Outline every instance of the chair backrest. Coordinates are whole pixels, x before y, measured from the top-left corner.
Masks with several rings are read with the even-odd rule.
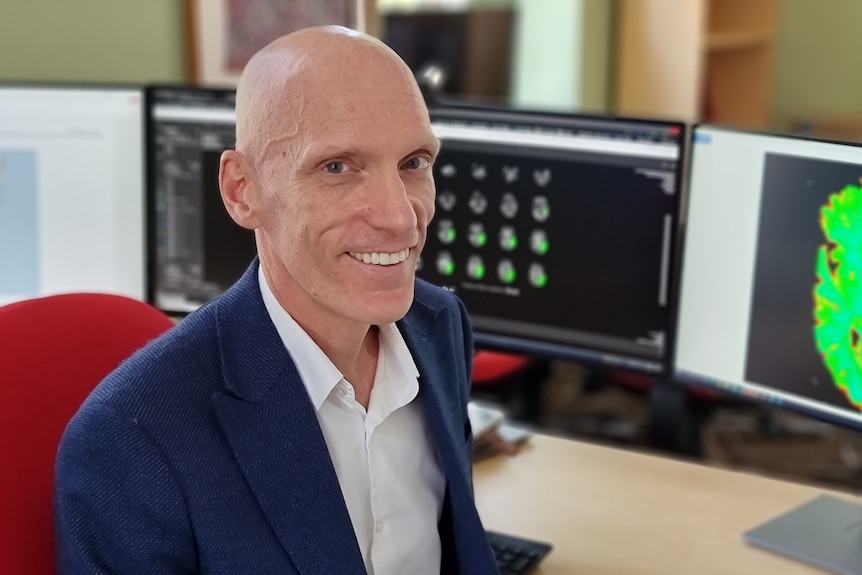
[[[174,322],[163,313],[140,301],[117,295],[85,293],[74,293],[36,298],[0,307],[0,432],[0,573],[7,575],[35,575],[56,573],[52,508],[55,455],[61,434],[72,416],[95,385],[137,349],[172,326]]]
[[[474,387],[495,385],[505,378],[511,377],[525,370],[531,364],[529,355],[485,350],[477,350],[473,358],[473,368],[471,382]]]

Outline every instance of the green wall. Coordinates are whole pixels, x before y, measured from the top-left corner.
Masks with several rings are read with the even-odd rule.
[[[862,116],[862,16],[862,0],[780,0],[775,73],[773,123],[777,128],[786,129],[790,121],[801,116],[830,114]]]
[[[180,82],[186,79],[186,49],[183,0],[0,0],[0,80],[35,80],[129,82]],[[780,0],[773,98],[773,124],[783,129],[795,117],[822,114],[850,114],[862,116],[862,65],[860,61],[859,25],[862,20],[862,0]],[[594,106],[602,100],[604,80],[601,70],[608,57],[598,48],[607,38],[580,46],[570,31],[580,28],[590,34],[607,27],[605,14],[598,18],[580,2],[553,0],[510,0],[520,7],[529,6],[527,21],[521,23],[527,44],[521,46],[515,90],[517,101],[577,108],[587,104]],[[558,32],[548,34],[549,25]]]
[[[146,83],[151,82],[183,82],[186,78],[185,23],[182,0],[0,0],[0,80],[19,80]]]

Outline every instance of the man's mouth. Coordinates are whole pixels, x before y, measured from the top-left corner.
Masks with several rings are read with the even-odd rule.
[[[349,252],[350,256],[358,260],[367,264],[380,265],[393,265],[398,264],[404,261],[409,257],[410,249],[407,248],[400,251],[392,253],[380,252]]]

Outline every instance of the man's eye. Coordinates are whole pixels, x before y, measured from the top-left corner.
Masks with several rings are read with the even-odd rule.
[[[325,164],[325,169],[328,173],[337,174],[343,173],[347,168],[346,164],[341,161],[331,161]]]
[[[431,165],[431,161],[427,158],[422,156],[419,156],[408,159],[404,164],[404,167],[410,169],[420,169],[429,167]]]

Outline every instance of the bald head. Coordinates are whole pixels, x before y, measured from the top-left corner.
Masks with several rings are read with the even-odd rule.
[[[261,267],[278,301],[325,351],[324,340],[351,340],[344,357],[356,361],[371,325],[390,323],[404,316],[412,303],[415,269],[435,207],[434,162],[440,148],[422,95],[409,67],[389,48],[373,38],[346,29],[329,27],[308,29],[278,39],[252,58],[245,68],[237,90],[237,149],[224,150],[220,159],[219,188],[228,213],[241,226],[254,230]]]
[[[389,86],[399,85],[407,97],[424,107],[420,91],[410,69],[393,50],[375,38],[344,27],[324,26],[303,29],[275,40],[252,57],[242,72],[237,89],[237,150],[252,157],[259,156],[271,142],[291,137],[299,131],[302,118],[310,105],[320,106],[334,95],[356,90],[373,89],[380,84],[375,79],[385,77]]]

